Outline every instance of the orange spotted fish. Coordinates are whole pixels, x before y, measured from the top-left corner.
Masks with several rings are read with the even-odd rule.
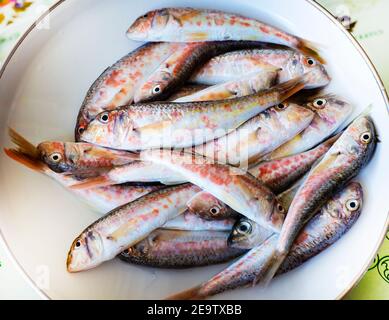
[[[111,110],[123,105],[128,104],[133,102],[136,87],[140,81],[146,77],[166,59],[170,55],[180,48],[185,47],[185,44],[171,43],[148,43],[134,50],[103,72],[92,85],[87,93],[78,115],[77,124],[75,130],[76,141],[79,141],[81,133],[85,130],[86,125],[100,113],[106,110]]]
[[[281,274],[296,268],[305,262],[323,251],[334,243],[346,233],[356,221],[361,214],[363,202],[363,193],[361,185],[353,182],[347,185],[344,190],[335,195],[304,228],[294,242],[292,247],[287,257],[276,274]],[[181,300],[184,299],[204,299],[226,291],[244,287],[251,287],[261,281],[263,272],[268,266],[268,262],[274,253],[278,238],[275,234],[260,245],[255,247],[239,260],[209,280],[196,287],[170,297],[169,299]],[[247,226],[245,230],[249,230],[250,226]]]
[[[287,192],[289,188],[294,187],[294,184],[305,175],[318,160],[328,151],[338,138],[338,136],[329,139],[317,147],[307,152],[284,158],[261,163],[255,166],[250,168],[248,172],[262,182],[273,191],[277,195],[285,191]],[[206,191],[202,191],[191,199],[188,203],[188,210],[204,219],[224,219],[232,217],[236,217],[237,213],[224,203]],[[285,210],[289,207],[290,203],[286,206],[279,195],[278,199]]]
[[[265,183],[273,192],[277,194],[282,192],[291,187],[295,182],[301,178],[311,169],[312,165],[324,155],[338,139],[339,135],[337,135],[327,140],[315,148],[308,151],[280,159],[262,162],[255,166],[250,168],[249,172],[258,179]]]
[[[71,175],[60,174],[53,171],[43,162],[39,158],[35,158],[30,154],[22,152],[24,151],[13,149],[5,149],[5,153],[11,158],[21,164],[37,172],[41,173],[50,177],[56,181],[68,190],[72,190],[77,197],[83,200],[86,204],[99,213],[104,214],[109,211],[122,205],[137,199],[151,192],[161,189],[161,186],[133,186],[124,184],[120,185],[113,185],[95,188],[80,190],[73,190],[69,187],[79,182],[78,179]]]
[[[127,32],[127,36],[132,40],[143,41],[191,42],[233,40],[243,40],[258,41],[288,46],[299,50],[310,55],[319,56],[311,44],[305,40],[285,32],[279,29],[254,19],[231,13],[214,10],[187,8],[165,8],[151,11],[140,17],[131,25]]]
[[[269,263],[269,269],[264,272],[264,281],[269,282],[289,252],[294,241],[305,224],[336,192],[340,190],[364,168],[372,158],[376,149],[377,143],[377,137],[374,123],[370,117],[363,116],[356,119],[344,132],[322,159],[310,172],[308,176],[304,181],[293,200],[282,228],[275,253]]]
[[[74,193],[92,208],[100,213],[104,213],[124,204],[134,200],[153,191],[159,190],[162,186],[132,186],[125,184],[120,185],[113,185],[85,190],[73,190]],[[67,190],[71,190],[70,186],[79,183],[79,179],[72,175],[66,174],[61,174],[54,171],[45,163],[41,160],[41,154],[38,148],[24,138],[14,130],[9,129],[9,134],[13,142],[17,145],[18,149],[5,149],[5,153],[12,159],[21,164],[37,172],[45,174],[64,186]]]
[[[311,100],[303,105],[315,112],[315,117],[309,126],[302,132],[291,140],[286,143],[264,157],[263,160],[272,160],[281,158],[300,153],[310,149],[317,145],[337,131],[350,116],[353,111],[352,105],[334,95],[326,95],[309,99]]]
[[[204,101],[229,99],[253,94],[263,90],[269,89],[274,84],[277,77],[277,68],[269,67],[270,70],[262,71],[256,73],[252,73],[239,79],[212,86],[200,91],[198,91],[190,95],[184,96],[172,101],[177,102]]]
[[[138,156],[129,152],[104,148],[87,143],[61,142],[50,141],[46,142],[40,143],[37,148],[41,158],[52,170],[58,173],[70,173],[77,174],[97,170],[98,172],[104,169],[107,170],[117,166],[121,166],[132,162],[136,160]]]
[[[206,62],[213,57],[228,51],[257,47],[262,44],[250,41],[217,41],[215,42],[199,42],[187,43],[173,53],[166,59],[154,70],[145,79],[140,82],[135,91],[134,100],[135,103],[142,102],[161,101],[169,97],[173,91],[183,86],[197,68],[201,66]]]
[[[268,109],[249,120],[235,130],[224,136],[193,148],[194,152],[212,159],[219,162],[241,167],[245,168],[267,154],[271,152],[290,140],[304,130],[310,125],[315,114],[310,110],[294,103],[284,102],[276,106]]]
[[[90,122],[81,136],[81,140],[87,142],[110,148],[132,151],[163,147],[164,148],[185,148],[200,144],[220,137],[237,128],[243,123],[256,115],[272,106],[277,105],[299,91],[304,87],[304,78],[297,78],[267,90],[251,95],[234,99],[215,101],[190,102],[184,103],[162,102],[130,105],[111,111],[103,112]]]
[[[215,163],[210,159],[195,155],[181,152],[164,150],[151,150],[140,153],[143,160],[153,162],[165,166],[181,175],[188,181],[198,186],[229,206],[234,210],[256,222],[266,228],[279,232],[283,222],[285,212],[276,200],[276,196],[264,185],[258,180],[240,169],[217,163]]]
[[[309,72],[311,74],[305,85],[305,89],[312,89],[327,86],[331,80],[324,66],[314,58],[288,48],[269,47],[265,47],[260,49],[253,49],[229,52],[213,58],[205,64],[192,75],[190,82],[210,85],[214,85],[231,81],[237,81],[249,74],[261,72],[265,74],[270,67],[277,68],[277,82],[281,83],[302,75]]]
[[[163,226],[166,222],[183,213],[186,209],[186,203],[195,194],[200,191],[199,187],[189,184],[166,188],[156,191],[111,211],[106,215],[90,225],[74,240],[68,253],[67,268],[68,272],[78,272],[90,269],[96,267],[106,261],[113,259],[125,249],[134,245],[145,238],[153,231]]]
[[[224,231],[198,231],[156,230],[145,239],[134,246],[127,249],[119,255],[120,259],[126,262],[156,268],[169,268],[169,269],[198,267],[223,263],[227,262],[240,256],[247,251],[228,247],[227,242],[228,232]]]

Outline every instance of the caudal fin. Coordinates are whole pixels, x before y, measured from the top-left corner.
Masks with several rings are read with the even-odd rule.
[[[10,149],[4,148],[4,152],[12,159],[25,166],[37,172],[44,173],[47,168],[47,166],[41,161],[35,158],[31,157],[31,156],[20,151],[15,149]]]
[[[326,62],[324,58],[320,56],[319,51],[314,44],[310,41],[304,39],[300,39],[299,45],[297,47],[298,50],[304,54],[315,59],[321,63],[324,64],[326,64]]]
[[[28,141],[13,129],[9,127],[8,132],[10,137],[13,143],[14,143],[18,146],[18,150],[22,153],[31,157],[35,159],[39,159],[39,152],[37,148],[31,143]]]
[[[106,176],[99,176],[97,177],[83,180],[82,182],[74,184],[75,185],[70,186],[70,189],[77,190],[88,189],[113,185],[118,183],[111,180]]]
[[[196,287],[189,289],[174,295],[167,297],[166,300],[201,300],[205,299],[205,297],[201,295],[201,286],[196,286]]]

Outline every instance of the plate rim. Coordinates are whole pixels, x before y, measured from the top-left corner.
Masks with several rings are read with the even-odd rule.
[[[387,90],[384,85],[381,77],[372,61],[363,47],[345,27],[322,5],[314,0],[302,0],[304,1],[326,16],[331,23],[335,24],[351,43],[361,56],[372,73],[381,92],[382,97],[386,105],[386,109],[389,116],[389,98]],[[8,65],[11,61],[14,55],[18,49],[31,32],[36,28],[38,24],[57,8],[68,0],[59,0],[53,4],[34,21],[31,25],[20,37],[8,54],[0,70],[0,80],[1,80]],[[358,274],[350,283],[348,287],[343,290],[334,300],[341,300],[359,283],[368,270],[369,267],[383,243],[389,228],[389,213],[388,211],[386,222],[373,252],[361,271]],[[52,298],[40,288],[36,284],[28,274],[13,253],[0,227],[0,238],[7,253],[12,262],[21,275],[25,278],[34,291],[44,300],[52,300]]]

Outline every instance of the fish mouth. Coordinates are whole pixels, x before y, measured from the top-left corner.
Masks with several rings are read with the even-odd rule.
[[[68,272],[73,273],[78,272],[77,270],[72,267],[73,257],[73,251],[75,247],[75,245],[78,240],[79,239],[75,239],[72,244],[68,253],[67,258],[66,264],[67,270]]]

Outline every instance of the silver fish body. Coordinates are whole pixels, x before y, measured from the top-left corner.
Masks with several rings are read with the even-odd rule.
[[[77,272],[93,268],[104,262],[112,259],[122,251],[147,237],[149,233],[162,226],[168,221],[182,213],[186,210],[186,204],[188,200],[201,190],[197,187],[189,184],[166,188],[149,194],[130,203],[116,209],[112,211],[89,226],[73,241],[68,255],[67,264],[67,268],[69,272]]]
[[[145,239],[134,246],[127,249],[119,255],[120,259],[126,262],[150,267],[175,269],[178,268],[189,268],[205,266],[224,263],[244,254],[246,250],[235,249],[227,247],[227,242],[228,232],[218,231],[198,231],[194,232],[186,231],[162,230],[156,230]]]

